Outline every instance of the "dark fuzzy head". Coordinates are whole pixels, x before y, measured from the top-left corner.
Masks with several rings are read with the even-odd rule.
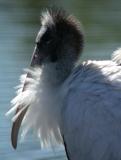
[[[83,46],[83,34],[81,30],[80,29],[80,25],[78,20],[77,20],[72,16],[67,14],[65,11],[57,9],[48,9],[47,11],[42,13],[41,18],[41,27],[36,39],[35,58],[35,64],[38,64],[43,61],[41,60],[49,59],[47,60],[54,63],[55,62],[56,62],[64,57],[66,57],[73,56],[75,60],[77,59],[79,55],[82,50]]]

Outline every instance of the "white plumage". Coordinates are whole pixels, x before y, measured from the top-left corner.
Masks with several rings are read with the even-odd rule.
[[[78,64],[74,63],[74,67],[72,64],[73,62],[73,56],[68,56],[63,58],[56,63],[45,62],[42,66],[38,67],[34,67],[26,71],[29,76],[22,78],[20,87],[16,97],[12,100],[12,105],[13,107],[8,113],[14,112],[18,106],[22,106],[21,107],[13,119],[16,123],[17,118],[19,118],[22,111],[27,107],[28,107],[27,113],[25,115],[22,123],[23,127],[23,134],[25,134],[29,129],[33,129],[38,136],[41,140],[42,144],[47,145],[53,145],[63,143],[63,139],[66,149],[68,159],[73,160],[121,160],[121,66],[119,65],[121,61],[121,48],[113,54],[113,60],[103,61],[86,61],[82,63],[78,61]],[[25,89],[23,91],[23,87],[25,82],[27,84]],[[72,53],[72,49],[68,51]],[[69,68],[72,68],[69,73]],[[53,17],[51,14],[49,16]],[[47,22],[48,20],[46,15]]]
[[[30,74],[32,78],[26,78],[26,74],[22,75],[20,79],[22,84],[18,86],[17,96],[11,101],[13,108],[6,114],[9,114],[15,111],[20,104],[24,110],[28,105],[29,107],[27,113],[23,120],[23,127],[22,138],[31,128],[34,129],[41,141],[42,145],[51,145],[53,146],[62,141],[60,134],[59,126],[58,122],[59,118],[60,115],[59,115],[61,108],[59,104],[60,98],[59,94],[60,90],[60,86],[54,88],[47,83],[47,77],[46,75],[44,76],[41,68],[36,68],[27,70],[25,71]],[[12,120],[15,121],[18,117],[22,111],[22,108],[13,118]],[[22,91],[25,81],[25,79],[28,84],[28,85],[25,91],[23,93]]]
[[[32,78],[27,78],[27,81],[29,84],[25,92],[21,92],[19,89],[18,96],[11,101],[14,106],[18,106],[18,104],[24,104],[24,107],[30,105],[27,113],[24,119],[23,123],[24,127],[23,131],[26,132],[28,129],[33,128],[41,139],[44,144],[50,144],[55,145],[55,142],[62,142],[60,134],[60,128],[64,135],[67,145],[69,146],[68,151],[73,160],[77,160],[79,156],[81,160],[82,159],[91,159],[95,160],[100,159],[106,160],[112,158],[109,156],[115,156],[117,160],[121,158],[121,141],[120,143],[121,135],[121,66],[117,65],[117,63],[110,61],[87,61],[80,64],[73,70],[71,75],[68,78],[63,84],[62,86],[58,86],[54,88],[49,85],[42,75],[42,71],[39,67],[31,70],[27,70],[32,76]],[[22,84],[24,82],[22,77]]]
[[[82,64],[81,66],[77,67],[73,73],[67,81],[65,86],[66,90],[64,107],[63,112],[63,132],[65,139],[67,147],[68,153],[72,160],[89,160],[87,159],[94,160],[117,160],[121,159],[121,66],[119,66],[115,63],[111,61],[91,61]]]

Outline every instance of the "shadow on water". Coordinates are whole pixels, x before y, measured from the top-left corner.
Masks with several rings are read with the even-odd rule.
[[[17,151],[13,151],[10,142],[10,135],[11,121],[7,119],[4,115],[10,106],[9,107],[10,101],[15,94],[14,93],[13,87],[18,84],[18,76],[22,73],[22,69],[28,66],[30,59],[34,46],[34,41],[36,34],[39,29],[40,25],[39,18],[41,10],[42,10],[48,6],[53,6],[64,7],[68,12],[72,13],[83,23],[83,27],[85,32],[85,49],[83,54],[82,59],[106,59],[110,58],[111,53],[118,47],[120,47],[121,37],[120,35],[121,31],[121,0],[91,0],[60,0],[62,1],[54,0],[16,0],[11,1],[7,0],[0,0],[0,63],[0,124],[0,143],[1,141],[0,150],[0,159],[8,160],[21,159],[25,160],[29,159],[37,159],[47,154],[43,150],[42,152],[38,151],[40,147],[39,143],[36,137],[29,135],[24,143],[20,143]],[[31,154],[29,153],[31,149]]]

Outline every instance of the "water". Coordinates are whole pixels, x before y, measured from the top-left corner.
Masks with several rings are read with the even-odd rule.
[[[82,21],[84,28],[86,37],[85,44],[85,48],[84,52],[82,56],[82,60],[87,59],[109,59],[112,53],[116,48],[120,47],[121,37],[120,35],[121,31],[121,0],[110,0],[104,1],[92,0],[94,1],[86,0],[63,0],[59,1],[53,0],[54,1],[48,0],[39,1],[29,0],[20,0],[22,1],[14,0],[11,1],[7,0],[0,0],[0,159],[7,160],[31,160],[48,159],[65,160],[65,154],[62,149],[54,151],[46,150],[40,150],[40,145],[36,137],[30,134],[27,138],[23,143],[19,142],[17,151],[14,151],[10,143],[10,137],[11,121],[4,116],[5,112],[9,109],[10,105],[10,101],[15,95],[13,87],[17,85],[19,76],[22,72],[22,69],[28,66],[30,59],[34,46],[34,39],[39,28],[39,17],[41,9],[50,5],[54,5],[61,6],[68,10],[71,14],[72,13]]]

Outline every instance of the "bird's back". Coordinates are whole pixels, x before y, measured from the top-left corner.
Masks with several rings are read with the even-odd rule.
[[[79,160],[78,158],[85,160],[121,160],[121,67],[114,62],[110,61],[89,61],[85,62],[76,68],[71,75],[67,80],[64,85],[65,96],[63,110],[63,124],[62,128],[66,146],[67,144],[67,151],[69,156],[71,160]]]

